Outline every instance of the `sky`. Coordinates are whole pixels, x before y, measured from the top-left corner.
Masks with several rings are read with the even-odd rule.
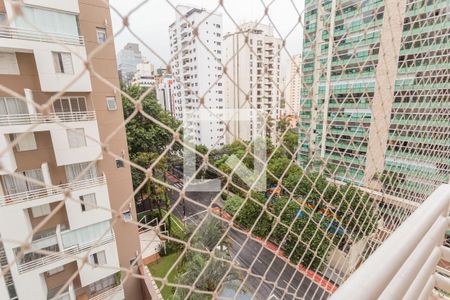
[[[125,15],[138,6],[142,5],[134,12],[129,17],[130,28],[148,47],[139,42],[130,31],[126,30],[119,33],[115,40],[116,53],[128,42],[136,42],[141,44],[141,51],[148,60],[157,67],[165,66],[170,58],[170,49],[168,31],[169,26],[175,19],[175,11],[171,5],[185,4],[209,10],[213,10],[218,6],[219,0],[185,0],[181,1],[175,0],[110,0],[113,30],[115,34],[122,28],[122,19],[118,14]],[[266,24],[272,22],[275,29],[275,35],[286,38],[286,49],[292,55],[300,53],[302,41],[302,25],[299,21],[299,16],[303,11],[304,0],[222,0],[224,7],[232,19],[225,13],[222,7],[217,11],[223,15],[223,34],[234,31],[236,27],[233,22],[240,24],[244,22],[259,20],[263,17],[261,23]],[[281,58],[283,75],[289,56],[284,50]],[[263,15],[265,8],[263,2],[267,5],[272,2],[268,11],[268,17]],[[162,58],[155,56],[149,48],[150,48]]]

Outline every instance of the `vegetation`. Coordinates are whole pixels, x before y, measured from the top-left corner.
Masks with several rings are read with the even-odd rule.
[[[141,106],[143,112],[135,115],[136,105],[123,96],[123,109],[125,119],[132,118],[127,122],[126,129],[130,160],[145,169],[149,168],[159,157],[173,139],[173,134],[150,119],[153,118],[164,124],[175,131],[181,125],[171,115],[164,111],[156,100],[154,92],[151,92],[142,99]],[[165,187],[148,178],[144,187],[139,190],[140,198],[144,201],[149,201],[151,208],[156,207],[160,220],[164,215],[163,211],[169,211],[170,207],[170,201]],[[168,155],[159,160],[152,170],[152,177],[161,181],[165,181],[166,172],[175,166],[172,165],[180,160],[171,157],[177,157],[176,152],[180,146],[175,146],[169,151]],[[138,188],[146,179],[146,173],[141,170],[132,167],[131,171],[134,190]],[[134,85],[126,88],[125,92],[136,100],[141,98],[146,90]],[[168,230],[171,231],[171,218],[167,218]]]
[[[304,170],[296,162],[296,151],[298,147],[298,131],[289,127],[289,120],[283,120],[277,124],[277,129],[282,137],[282,147],[275,147],[270,140],[261,140],[266,146],[268,189],[266,193],[251,190],[249,185],[232,172],[226,161],[234,155],[249,169],[253,169],[254,165],[253,149],[257,143],[238,141],[209,152],[208,160],[215,168],[205,167],[203,157],[196,154],[195,167],[201,170],[198,174],[198,178],[220,178],[228,191],[223,211],[235,216],[235,222],[241,227],[252,231],[253,235],[269,239],[281,247],[294,263],[300,263],[311,269],[320,270],[321,263],[333,247],[338,247],[355,242],[374,231],[376,224],[375,210],[367,194],[350,185],[337,185],[325,179],[336,167],[323,164],[316,170]],[[153,92],[142,99],[142,113],[135,114],[135,105],[127,100],[123,101],[125,118],[133,116],[126,126],[130,157],[133,162],[146,169],[158,160],[151,173],[152,178],[165,181],[167,172],[182,171],[180,144],[174,145],[163,159],[158,159],[160,155],[172,141],[174,135],[150,119],[156,119],[174,130],[178,128],[180,123],[164,112],[156,101]],[[192,284],[198,279],[196,285],[199,289],[207,291],[214,290],[217,279],[224,275],[223,270],[227,269],[226,263],[217,259],[209,260],[209,255],[189,249],[177,271],[176,280],[181,283]],[[214,218],[198,230],[192,244],[194,248],[216,251],[222,232],[221,223]],[[151,201],[161,218],[170,208],[170,203],[166,188],[152,180],[147,180],[139,196],[145,201]],[[136,189],[146,178],[146,173],[132,167],[133,184]],[[133,85],[125,91],[135,99],[139,99],[144,91]],[[208,154],[208,148],[196,145],[196,150],[202,154]],[[168,247],[177,253],[181,247],[168,242]],[[176,289],[175,294],[182,298],[187,291]],[[169,231],[173,232],[171,224],[173,218],[168,218]],[[204,276],[198,278],[201,270],[205,270]],[[225,252],[217,254],[225,257],[229,254]],[[230,174],[231,178],[222,175]]]
[[[267,141],[267,172],[268,192],[264,193],[251,191],[249,187],[240,179],[232,175],[232,180],[228,185],[229,194],[225,197],[224,211],[235,216],[235,223],[247,230],[252,230],[252,234],[263,238],[267,238],[281,247],[293,263],[300,263],[306,267],[315,270],[320,270],[322,261],[334,247],[342,247],[346,244],[350,244],[372,233],[375,229],[377,220],[376,213],[368,194],[350,185],[337,185],[328,181],[324,175],[331,170],[328,166],[323,168],[320,173],[315,171],[307,172],[295,162],[295,150],[297,146],[297,133],[291,129],[287,129],[284,136],[285,146],[276,149],[271,143]],[[242,160],[244,165],[251,169],[253,165],[253,157],[246,153],[246,145],[241,142],[236,142],[211,152],[210,161],[224,173],[230,174],[232,170],[227,166],[226,161],[231,155],[235,155]],[[225,177],[223,183],[227,184]],[[277,188],[278,193],[273,192]],[[250,197],[246,194],[250,191]],[[281,218],[278,223],[277,217]]]

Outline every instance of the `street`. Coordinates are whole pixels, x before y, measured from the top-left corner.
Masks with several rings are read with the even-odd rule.
[[[233,228],[229,231],[228,236],[231,242],[231,254],[234,259],[241,248],[243,248],[236,259],[239,263],[241,267],[248,268],[254,275],[249,275],[245,281],[245,286],[251,290],[255,298],[260,299],[326,299],[330,295],[323,289],[299,272],[294,268],[265,248],[264,247],[259,255],[258,254],[263,245],[249,238],[245,243],[246,236]],[[263,276],[267,272],[266,281],[261,284],[262,279],[255,276]],[[253,263],[253,268],[249,268]]]
[[[260,243],[250,239],[245,242],[246,236],[235,229],[231,228],[227,236],[231,243],[230,254],[234,259],[237,256],[236,260],[241,267],[249,269],[253,274],[246,272],[241,272],[245,288],[252,293],[255,299],[326,299],[329,295],[325,290],[299,272],[294,268],[265,248],[258,254],[262,247]],[[184,206],[182,201],[175,207],[174,212],[177,217],[181,219],[185,216],[189,221],[197,223],[206,215],[200,213],[206,209],[201,206],[186,200]],[[188,196],[202,204],[208,206],[217,194],[209,192],[189,192]],[[171,191],[172,206],[178,198],[178,193]],[[256,276],[263,276],[267,272],[266,280],[261,283],[262,279]],[[216,200],[213,206],[221,206],[222,202]],[[238,256],[237,254],[242,247]]]

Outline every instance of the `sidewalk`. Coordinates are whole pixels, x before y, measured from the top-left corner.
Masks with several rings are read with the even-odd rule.
[[[298,271],[314,282],[319,285],[327,291],[333,293],[337,288],[337,286],[323,277],[317,273],[311,270],[306,269],[305,267],[300,264],[297,267]],[[291,263],[289,259],[285,255],[283,251],[276,245],[270,241],[266,241],[259,237],[252,235],[252,239],[260,243],[262,246],[270,251],[280,258],[287,262],[287,263]],[[223,212],[222,215],[223,218],[229,221],[232,219],[232,216],[225,212]],[[217,207],[212,210],[217,215],[221,216],[221,209]],[[240,227],[238,227],[242,230],[248,233],[248,231]]]

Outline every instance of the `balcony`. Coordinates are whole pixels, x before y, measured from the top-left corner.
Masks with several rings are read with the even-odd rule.
[[[31,242],[31,251],[23,256],[17,259],[18,272],[22,274],[59,261],[65,264],[76,259],[76,255],[100,246],[105,245],[113,241],[115,237],[110,225],[110,221],[108,220],[78,229],[61,231],[58,227],[53,235]]]
[[[450,185],[442,185],[431,194],[426,201],[422,203],[406,221],[392,233],[370,257],[348,278],[332,296],[333,300],[357,299],[440,299],[442,294],[448,295],[450,291],[450,271],[440,265],[450,261],[450,247],[443,242],[446,231],[449,227]]]
[[[45,33],[37,31],[17,28],[5,26],[0,26],[0,38],[15,39],[31,41],[62,44],[71,45],[83,45],[85,44],[83,36],[65,34],[55,33]]]
[[[51,113],[46,115],[41,113],[31,114],[15,114],[1,115],[0,126],[21,125],[30,125],[41,124],[73,122],[88,121],[92,121],[96,120],[96,116],[95,111],[87,111],[83,112],[57,113]]]
[[[99,177],[72,182],[55,186],[42,188],[19,193],[7,195],[0,196],[0,207],[5,206],[17,204],[25,202],[44,198],[54,196],[61,196],[61,199],[64,199],[64,192],[69,190],[72,192],[85,189],[103,185],[106,185],[106,179],[104,175]]]
[[[93,296],[89,297],[90,300],[94,300],[113,299],[124,299],[124,294],[123,287],[122,285],[118,285],[113,287],[112,287]]]

